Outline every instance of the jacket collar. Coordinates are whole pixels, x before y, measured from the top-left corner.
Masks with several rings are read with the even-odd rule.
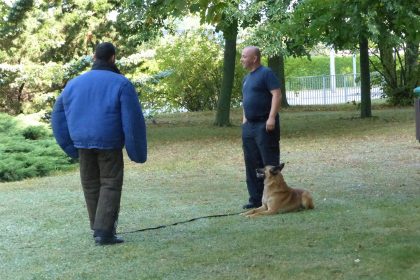
[[[104,70],[114,72],[118,74],[122,74],[121,73],[114,63],[112,63],[105,61],[97,60],[93,63],[92,70]]]

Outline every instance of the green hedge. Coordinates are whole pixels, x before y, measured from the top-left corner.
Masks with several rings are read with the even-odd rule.
[[[330,60],[329,56],[313,56],[310,61],[306,58],[287,58],[285,61],[285,72],[286,78],[290,77],[313,76],[330,75]],[[351,56],[335,56],[335,64],[336,74],[349,74],[353,73],[353,64]],[[356,57],[357,72],[359,73],[359,61]]]
[[[51,131],[43,126],[32,126],[21,128],[20,123],[10,116],[6,114],[0,113],[0,137],[2,140],[0,143],[0,182],[15,181],[27,178],[47,175],[55,171],[73,169],[75,165],[73,160],[67,157],[55,142],[52,136]]]

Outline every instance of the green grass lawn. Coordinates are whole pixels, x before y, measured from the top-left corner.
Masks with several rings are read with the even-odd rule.
[[[417,279],[420,274],[420,144],[415,138],[414,108],[374,110],[372,119],[359,119],[357,111],[300,111],[288,110],[282,113],[281,160],[287,164],[282,173],[290,186],[308,189],[314,196],[315,210],[249,219],[238,215],[204,219],[160,229],[133,233],[124,233],[144,228],[173,223],[203,216],[238,212],[247,200],[240,132],[241,110],[232,113],[233,126],[226,128],[212,127],[213,113],[163,115],[156,118],[157,124],[148,125],[149,147],[149,161],[142,166],[127,161],[119,225],[119,230],[127,243],[113,246],[95,246],[89,229],[87,214],[77,171],[70,171],[61,175],[0,184],[0,279]]]

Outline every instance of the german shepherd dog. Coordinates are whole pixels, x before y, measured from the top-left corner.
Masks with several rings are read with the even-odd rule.
[[[257,178],[264,178],[264,187],[262,201],[262,206],[258,208],[250,210],[241,214],[247,217],[253,217],[263,215],[270,215],[279,213],[283,213],[302,210],[305,209],[313,209],[314,206],[312,197],[308,191],[300,189],[294,189],[289,187],[284,180],[281,171],[285,164],[283,163],[278,166],[267,166],[264,168],[257,169]]]

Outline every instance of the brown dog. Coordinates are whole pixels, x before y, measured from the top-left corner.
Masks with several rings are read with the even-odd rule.
[[[241,214],[247,217],[253,217],[261,215],[269,215],[279,213],[283,213],[305,209],[313,209],[314,206],[312,197],[308,191],[300,189],[294,189],[289,187],[284,180],[281,171],[284,166],[284,162],[278,166],[266,166],[265,168],[257,169],[257,177],[264,178],[264,187],[262,201],[262,206],[258,208],[250,210]]]

